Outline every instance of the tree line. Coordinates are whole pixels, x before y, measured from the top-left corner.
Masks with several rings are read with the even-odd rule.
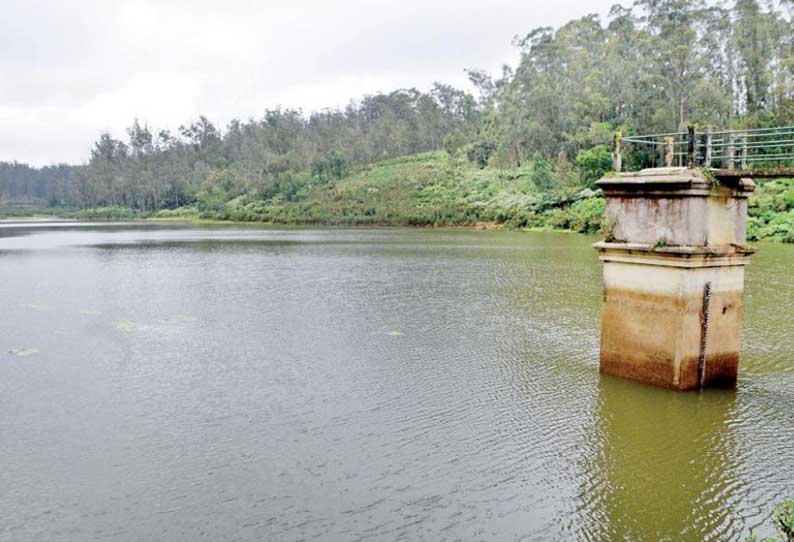
[[[307,115],[292,109],[268,109],[260,118],[231,122],[221,130],[203,116],[174,133],[134,121],[123,140],[103,133],[94,145],[88,163],[75,166],[58,165],[38,169],[17,163],[0,163],[0,200],[39,199],[53,205],[84,207],[121,206],[145,211],[229,200],[244,194],[264,200],[273,198],[300,199],[311,186],[332,182],[367,164],[399,156],[440,149],[463,154],[481,167],[515,167],[531,163],[537,171],[535,185],[549,191],[573,173],[585,184],[608,168],[610,134],[679,131],[692,122],[730,128],[794,125],[794,1],[737,0],[729,4],[692,0],[636,0],[631,7],[615,5],[604,23],[595,14],[576,19],[559,28],[538,27],[513,40],[521,53],[520,63],[496,76],[477,70],[467,71],[477,96],[438,82],[427,92],[410,89],[368,96],[339,110],[327,110]]]
[[[121,206],[144,210],[178,207],[195,201],[200,193],[231,198],[246,192],[266,199],[278,193],[292,197],[307,183],[324,183],[344,176],[355,166],[403,155],[440,148],[449,133],[459,134],[463,140],[476,137],[479,124],[479,109],[472,95],[437,82],[428,93],[410,89],[369,96],[340,110],[328,110],[305,116],[298,109],[268,109],[260,119],[232,120],[223,132],[204,116],[172,133],[167,130],[155,131],[136,120],[128,129],[125,141],[103,133],[94,146],[87,164],[72,167],[60,166],[38,169],[16,163],[0,163],[0,197],[8,199],[42,198],[54,205],[91,206]]]
[[[538,28],[515,40],[523,58],[515,71],[506,68],[499,80],[479,72],[471,75],[484,97],[481,138],[495,150],[497,163],[516,165],[535,156],[551,159],[576,156],[582,150],[609,143],[613,131],[619,130],[626,134],[683,131],[689,123],[749,127],[794,124],[794,28],[791,15],[792,1],[784,2],[779,8],[753,0],[738,0],[729,7],[700,0],[637,0],[631,8],[615,5],[605,26],[593,15],[574,20],[559,29]]]

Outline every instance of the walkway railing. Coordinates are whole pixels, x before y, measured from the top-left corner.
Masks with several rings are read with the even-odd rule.
[[[711,128],[699,129],[691,125],[686,132],[678,132],[630,136],[623,136],[619,133],[615,134],[613,149],[613,169],[617,172],[621,171],[624,152],[640,153],[648,162],[661,163],[668,167],[676,166],[717,168],[727,170],[756,170],[789,168],[794,167],[794,126],[752,129],[719,130],[714,132]]]

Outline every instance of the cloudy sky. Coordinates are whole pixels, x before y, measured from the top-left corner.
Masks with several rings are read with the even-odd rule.
[[[502,64],[516,65],[518,51],[510,44],[513,36],[543,25],[555,26],[588,13],[606,14],[615,0],[256,0],[83,0],[0,0],[0,160],[17,160],[39,165],[57,162],[79,163],[87,160],[92,143],[103,130],[120,137],[135,117],[155,128],[174,129],[203,113],[220,127],[233,118],[259,117],[264,109],[280,105],[309,111],[340,106],[364,94],[413,86],[425,90],[436,80],[466,86],[465,68],[479,68],[498,73]]]

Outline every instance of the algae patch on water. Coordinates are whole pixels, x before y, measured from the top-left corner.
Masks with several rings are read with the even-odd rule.
[[[159,322],[165,324],[191,323],[196,322],[197,318],[193,316],[189,315],[181,314],[169,316],[160,319]]]
[[[9,353],[17,357],[28,357],[35,354],[39,352],[39,350],[35,348],[22,348],[16,349],[9,350]]]
[[[118,321],[113,323],[114,329],[125,332],[131,332],[135,331],[139,329],[139,325],[137,323],[130,321]]]

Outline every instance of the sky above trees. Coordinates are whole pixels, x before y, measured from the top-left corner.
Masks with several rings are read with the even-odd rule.
[[[234,118],[260,117],[265,109],[281,105],[310,111],[340,107],[366,94],[410,87],[429,89],[435,80],[470,89],[464,68],[484,69],[498,75],[502,64],[517,65],[520,53],[510,39],[538,26],[556,26],[593,12],[605,17],[614,0],[439,1],[413,0],[293,0],[289,2],[230,0],[221,3],[201,0],[124,0],[65,2],[58,0],[0,1],[0,161],[18,160],[37,165],[59,162],[80,163],[88,160],[91,146],[101,131],[122,135],[135,117],[157,129],[174,129],[204,114],[221,127]]]

